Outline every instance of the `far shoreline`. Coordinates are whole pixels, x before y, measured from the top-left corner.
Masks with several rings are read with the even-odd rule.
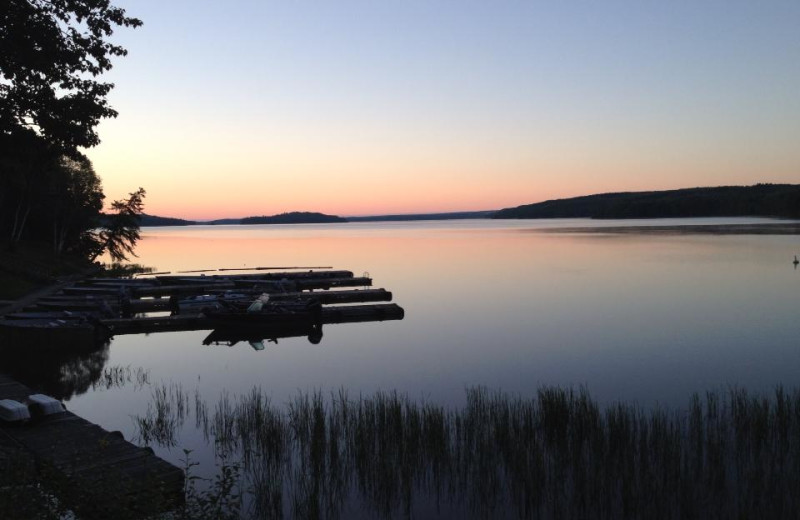
[[[656,225],[626,225],[579,227],[560,227],[533,229],[530,231],[548,233],[591,234],[628,234],[669,235],[800,235],[800,223],[796,222],[786,223],[730,224],[692,224]]]

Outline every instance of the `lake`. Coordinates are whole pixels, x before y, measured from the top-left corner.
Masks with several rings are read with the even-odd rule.
[[[396,390],[412,399],[450,407],[465,406],[468,388],[483,387],[525,397],[534,397],[541,386],[584,387],[601,406],[623,401],[643,407],[685,407],[692,393],[741,387],[749,391],[770,393],[777,385],[796,386],[800,369],[800,272],[790,262],[800,251],[800,236],[737,236],[542,232],[545,228],[632,225],[759,223],[767,219],[713,219],[630,221],[569,220],[529,221],[474,220],[274,226],[203,226],[144,229],[137,262],[164,271],[271,266],[327,266],[373,277],[373,286],[386,288],[406,311],[403,321],[326,325],[319,345],[302,338],[282,339],[259,352],[242,342],[232,347],[201,344],[208,331],[121,336],[89,364],[64,365],[61,378],[97,378],[101,369],[129,367],[147,373],[144,383],[97,384],[68,398],[67,407],[82,417],[135,439],[139,433],[134,418],[146,415],[155,384],[178,385],[190,396],[201,395],[213,407],[220,395],[239,396],[257,386],[279,407],[302,392],[346,390],[351,397]],[[173,446],[153,446],[160,456],[176,463],[189,448],[206,474],[213,466],[213,450],[192,419],[181,426]]]

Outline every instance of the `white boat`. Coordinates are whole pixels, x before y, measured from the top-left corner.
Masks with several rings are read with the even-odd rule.
[[[178,313],[182,314],[187,313],[200,312],[204,310],[220,309],[224,307],[226,303],[241,302],[248,302],[253,300],[253,296],[242,293],[227,291],[222,293],[210,295],[197,295],[184,298],[178,300]]]

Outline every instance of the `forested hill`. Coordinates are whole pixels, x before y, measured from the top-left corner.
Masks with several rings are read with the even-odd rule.
[[[493,213],[493,211],[471,211],[469,212],[428,213],[426,214],[405,214],[383,215],[367,216],[347,217],[348,222],[396,221],[440,220],[478,219],[481,218],[489,218]]]
[[[664,218],[742,216],[752,216],[800,218],[800,185],[780,184],[758,184],[753,186],[735,186],[694,188],[664,191],[609,193],[548,201],[500,210],[492,218],[511,219],[562,218],[625,219],[634,218]]]
[[[347,222],[347,220],[341,217],[312,212],[290,212],[271,216],[258,216],[242,218],[239,223],[244,225],[251,224],[286,224],[309,223],[322,223]]]
[[[184,226],[197,224],[197,222],[183,219],[142,214],[140,218],[140,225],[144,227],[149,226]]]

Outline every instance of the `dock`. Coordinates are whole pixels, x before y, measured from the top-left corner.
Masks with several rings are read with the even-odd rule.
[[[377,289],[348,289],[333,291],[301,291],[270,293],[270,299],[274,301],[294,300],[313,297],[325,305],[352,303],[385,302],[391,301],[393,296],[391,292],[382,288]],[[111,295],[86,295],[61,294],[44,297],[37,301],[35,309],[45,311],[58,311],[67,310],[76,312],[98,310],[104,305],[108,305],[112,310],[120,310],[120,303],[118,297]],[[153,312],[168,312],[172,310],[170,299],[171,295],[167,292],[167,297],[130,297],[129,302],[129,310],[134,314]],[[250,289],[232,289],[235,293],[256,297],[266,291]],[[210,293],[218,292],[222,290],[218,287],[212,287]],[[192,295],[204,294],[196,292]]]
[[[207,330],[216,328],[214,323],[201,313],[194,315],[183,315],[152,317],[105,319],[101,319],[100,323],[109,328],[113,335],[120,335],[142,333]],[[404,310],[396,304],[377,304],[373,305],[358,305],[331,307],[323,307],[321,315],[321,324],[351,323],[394,320],[401,320],[404,316]],[[266,326],[278,324],[284,319],[281,314],[277,314],[271,319],[267,315],[260,325]]]
[[[93,356],[109,347],[111,337],[116,335],[181,331],[210,330],[203,345],[229,345],[247,341],[254,350],[264,350],[264,343],[305,336],[313,344],[321,342],[323,325],[403,319],[405,313],[385,288],[372,288],[372,279],[366,275],[358,277],[349,271],[331,269],[287,272],[223,273],[193,275],[185,273],[132,279],[110,278],[89,278],[68,282],[7,309],[0,318],[0,352],[12,349],[19,366],[5,365],[4,370],[12,376],[0,374],[0,398],[22,402],[35,392],[12,378],[31,382],[43,370],[36,357],[79,354]],[[150,448],[140,448],[125,440],[121,432],[110,432],[66,410],[18,424],[0,422],[0,492],[7,494],[30,483],[46,482],[60,502],[73,508],[80,518],[114,518],[145,517],[175,509],[184,499],[185,471],[157,457]],[[211,311],[229,308],[239,304],[247,320],[241,323]],[[243,310],[262,295],[263,309],[251,314]],[[24,468],[24,478],[16,481],[18,467]],[[5,513],[0,502],[0,518]]]
[[[132,511],[147,515],[173,509],[183,501],[184,471],[155,456],[151,449],[138,447],[124,439],[121,433],[108,431],[68,411],[35,418],[23,424],[0,423],[0,446],[13,449],[26,460],[33,460],[36,479],[46,475],[46,482],[55,484],[56,489],[51,490],[67,505],[74,507],[81,518],[112,518],[118,516],[117,512],[128,514]],[[0,374],[0,399],[11,399],[21,402],[35,392],[5,375]],[[7,458],[0,458],[0,464],[9,463]]]
[[[179,331],[210,330],[219,326],[201,312],[209,308],[219,308],[220,301],[234,297],[239,301],[253,300],[266,293],[271,303],[280,306],[281,302],[316,301],[323,307],[315,325],[404,319],[404,310],[392,302],[393,294],[382,288],[372,288],[372,279],[346,270],[306,271],[282,272],[191,274],[164,275],[134,279],[88,278],[64,287],[57,293],[44,296],[22,312],[13,313],[0,321],[0,329],[12,337],[37,335],[44,342],[57,341],[57,336],[82,338],[98,343],[114,335]],[[262,312],[259,324],[269,328],[294,319],[290,314],[278,312]],[[203,298],[199,303],[184,303],[198,297]]]

